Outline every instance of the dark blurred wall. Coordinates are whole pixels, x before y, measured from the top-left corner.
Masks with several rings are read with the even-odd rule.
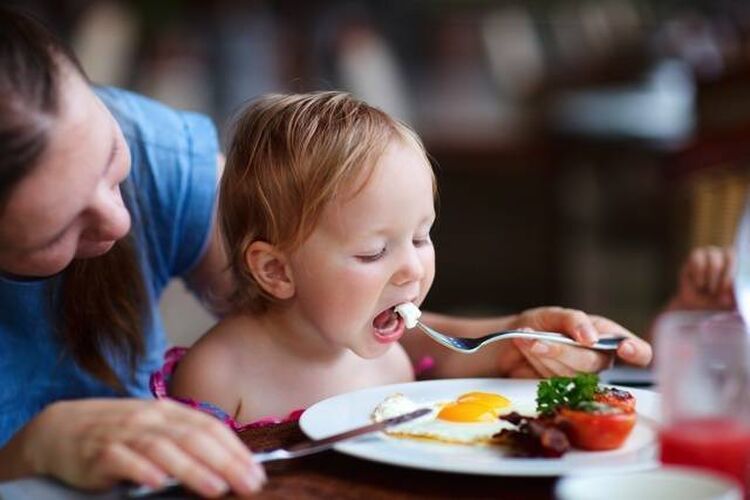
[[[266,92],[340,88],[348,90],[415,126],[435,160],[440,182],[440,211],[435,233],[439,274],[427,305],[444,311],[495,312],[547,304],[561,304],[607,315],[641,332],[674,287],[676,268],[691,245],[730,244],[746,190],[748,156],[744,150],[750,113],[750,3],[742,1],[696,2],[629,0],[506,2],[472,1],[313,1],[309,2],[81,1],[11,2],[35,13],[72,44],[95,81],[130,88],[176,106],[209,113],[224,131],[234,112],[246,100]]]

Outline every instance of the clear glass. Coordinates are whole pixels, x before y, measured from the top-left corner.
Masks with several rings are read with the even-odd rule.
[[[738,225],[735,241],[736,267],[734,278],[734,294],[739,312],[745,320],[745,325],[750,324],[750,197],[746,203],[744,210]]]
[[[655,339],[657,378],[662,398],[663,425],[660,434],[661,458],[663,463],[706,468],[729,476],[740,482],[747,498],[750,481],[750,344],[747,330],[738,314],[705,312],[671,312],[659,318],[655,326]]]

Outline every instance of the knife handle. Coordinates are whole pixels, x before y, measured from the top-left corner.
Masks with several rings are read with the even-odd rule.
[[[316,453],[321,450],[311,447],[297,451],[291,451],[281,448],[260,452],[254,452],[252,456],[255,461],[259,463],[263,463],[276,460],[289,459]],[[128,490],[127,495],[130,498],[142,498],[163,493],[172,488],[180,486],[180,482],[174,478],[169,478],[163,484],[156,488],[144,485],[135,486]]]
[[[294,453],[282,448],[259,452],[253,452],[252,456],[254,460],[259,463],[263,463],[271,461],[291,458],[295,458],[297,455]]]
[[[305,442],[294,445],[289,449],[280,448],[267,451],[253,452],[253,457],[257,463],[262,463],[277,460],[296,458],[320,452],[331,448],[335,443],[377,431],[421,417],[431,412],[430,408],[421,408],[408,413],[337,434],[318,440]],[[140,498],[162,493],[171,488],[179,486],[180,482],[174,478],[170,478],[157,488],[141,485],[129,489],[126,495],[130,498]]]

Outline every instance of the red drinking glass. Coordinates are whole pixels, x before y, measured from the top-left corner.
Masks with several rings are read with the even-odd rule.
[[[703,312],[670,312],[660,317],[655,326],[655,342],[658,384],[662,397],[662,427],[660,431],[660,456],[663,463],[709,469],[732,478],[741,484],[747,498],[750,482],[750,341],[747,329],[737,314]]]

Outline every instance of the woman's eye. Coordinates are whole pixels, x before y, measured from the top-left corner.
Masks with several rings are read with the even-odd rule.
[[[378,252],[374,254],[362,255],[358,255],[357,258],[358,259],[362,262],[373,262],[378,260],[384,256],[386,251],[385,247]]]

